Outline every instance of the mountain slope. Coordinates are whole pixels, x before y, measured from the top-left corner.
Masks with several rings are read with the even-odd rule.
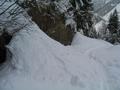
[[[110,1],[104,5],[100,8],[96,10],[95,9],[95,13],[96,13],[101,17],[103,17],[113,10],[115,8],[120,5],[117,4],[120,4],[120,0],[112,0]],[[101,21],[101,18],[98,17],[97,22],[96,20],[97,23]],[[105,20],[106,20],[106,19],[105,18]]]
[[[16,20],[20,23],[27,23],[27,26],[23,28],[13,36],[13,38],[10,44],[6,47],[11,51],[12,55],[11,60],[5,63],[4,67],[0,69],[0,90],[119,90],[120,88],[119,84],[120,82],[119,73],[120,67],[119,54],[120,50],[120,46],[114,46],[104,41],[89,38],[84,36],[79,33],[76,34],[74,38],[73,42],[71,46],[65,46],[54,40],[49,37],[44,33],[42,31],[37,25],[28,18],[27,18],[23,15],[21,15],[19,19]],[[8,20],[7,16],[5,17],[6,14],[2,16],[0,16],[0,19]]]
[[[120,3],[115,6],[117,7],[115,7],[110,11],[102,17],[106,22],[104,23],[108,23],[109,18],[111,13],[113,13],[115,9],[118,11],[118,15],[120,20],[120,12],[119,14],[120,10]],[[95,26],[96,30],[99,31],[100,26],[101,28],[102,22],[101,20],[100,22],[98,22]]]

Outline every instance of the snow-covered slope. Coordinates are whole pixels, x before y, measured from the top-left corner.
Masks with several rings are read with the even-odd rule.
[[[72,43],[72,46],[77,47],[78,50],[80,51],[86,52],[86,50],[98,48],[105,47],[113,46],[111,44],[105,41],[101,40],[94,39],[86,37],[87,36],[82,35],[78,32],[75,36]],[[79,48],[78,49],[78,47],[79,47]],[[79,49],[80,49],[81,50],[79,50]]]
[[[68,46],[66,47],[55,41],[51,39],[46,35],[34,24],[33,24],[15,35],[15,36],[8,47],[9,47],[12,52],[13,56],[11,61],[12,65],[1,72],[1,73],[5,72],[9,72],[8,75],[5,75],[0,78],[0,90],[28,90],[26,89],[33,90],[41,90],[39,89],[48,90],[80,90],[78,89],[85,90],[119,90],[119,68],[120,70],[119,63],[119,51],[120,47],[118,45],[117,47],[103,41],[100,41],[88,38],[77,33],[74,39],[73,44],[72,46]],[[112,51],[112,53],[117,53],[115,57],[113,56],[110,57]],[[117,61],[116,65],[114,61],[115,60]],[[111,50],[111,52],[108,51]],[[118,51],[115,50],[117,49]]]
[[[110,44],[107,42],[100,40],[91,39],[81,35],[80,36],[78,32],[78,36],[77,33],[73,41],[73,46],[76,50],[80,51],[86,55],[91,59],[95,60],[97,62],[102,65],[102,68],[103,66],[106,73],[107,77],[108,78],[107,83],[109,83],[110,87],[109,90],[119,90],[120,88],[119,84],[120,82],[120,71],[119,73],[120,67],[120,55],[119,53],[120,49],[120,45],[118,45],[114,46]]]
[[[95,90],[108,90],[105,88],[108,88],[107,77],[104,71],[103,67],[101,67],[99,63],[97,63],[93,60],[91,60],[85,55],[79,52],[77,52],[71,47],[66,47],[55,41],[51,39],[46,35],[35,25],[32,25],[22,31],[15,36],[9,46],[9,47],[13,54],[13,58],[12,58],[11,62],[14,63],[16,69],[9,75],[5,77],[2,77],[2,80],[0,80],[1,90],[14,90],[18,89],[23,90],[27,90],[24,88],[34,88],[30,90],[32,90],[37,89],[35,88],[40,87],[36,90],[44,86],[38,84],[43,83],[47,83],[49,82],[54,85],[54,84],[59,86],[65,90],[70,86],[75,90],[79,89],[84,90],[90,90],[88,89]],[[27,87],[21,87],[24,85],[19,83],[24,82],[26,82],[23,84]],[[31,85],[31,82],[35,84]],[[52,88],[56,88],[53,85]],[[29,27],[29,31],[27,30]],[[6,71],[9,71],[10,67],[9,69]],[[39,86],[37,86],[35,85],[39,85]]]
[[[46,34],[41,31],[37,25],[30,20],[27,20],[26,17],[22,16],[16,21],[21,22],[28,22],[28,25],[15,34],[10,44],[7,46],[12,53],[12,57],[10,61],[5,64],[4,68],[1,69],[0,74],[0,90],[119,90],[120,88],[119,84],[120,82],[119,74],[120,65],[119,58],[120,46],[114,46],[104,41],[87,38],[87,37],[83,36],[79,33],[77,33],[75,37],[71,46],[64,46],[50,38]],[[1,19],[6,16],[3,16]]]

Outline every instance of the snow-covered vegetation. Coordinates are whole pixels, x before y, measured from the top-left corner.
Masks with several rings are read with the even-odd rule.
[[[120,6],[119,2],[117,6],[116,4],[115,7],[113,9],[103,16],[103,20],[102,20],[95,25],[96,29],[100,35],[100,39],[101,37],[102,39],[107,41],[113,44],[119,44],[120,42],[120,12],[119,14],[120,10]]]

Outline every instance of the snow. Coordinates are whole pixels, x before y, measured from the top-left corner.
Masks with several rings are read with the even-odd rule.
[[[6,46],[11,52],[12,53],[12,57],[10,61],[8,61],[0,71],[0,90],[119,90],[120,88],[119,84],[120,82],[120,71],[119,73],[120,67],[119,55],[120,51],[120,46],[114,46],[109,43],[106,42],[101,40],[92,39],[84,36],[79,33],[80,32],[76,33],[71,46],[65,46],[47,36],[36,24],[29,19],[23,16],[20,16],[22,17],[16,20],[21,23],[25,22],[26,24],[28,21],[28,25],[22,29],[14,35],[12,40],[8,46]]]
[[[74,39],[72,46],[64,46],[50,38],[45,34],[33,23],[33,25],[27,27],[23,30],[16,34],[11,42],[8,47],[12,53],[13,55],[11,62],[13,64],[10,66],[14,66],[14,70],[12,67],[10,67],[2,71],[2,72],[6,72],[10,71],[8,75],[2,76],[2,77],[0,81],[0,90],[27,90],[25,89],[34,90],[34,89],[38,90],[42,89],[47,90],[67,90],[65,89],[72,90],[80,90],[78,89],[85,90],[119,90],[117,89],[110,89],[113,87],[109,87],[114,84],[112,84],[108,81],[112,79],[111,76],[109,79],[109,74],[114,75],[113,71],[111,70],[115,69],[118,74],[114,76],[114,77],[118,78],[117,81],[113,79],[113,81],[116,83],[113,85],[115,85],[119,84],[119,72],[119,67],[113,68],[115,67],[111,67],[110,71],[105,70],[108,66],[106,64],[106,68],[103,67],[103,64],[101,64],[99,60],[100,57],[103,57],[103,62],[105,61],[103,56],[98,53],[98,57],[99,55],[101,56],[97,58],[99,59],[94,60],[93,56],[91,56],[91,52],[94,53],[93,51],[105,49],[106,50],[108,50],[104,48],[110,48],[115,51],[117,50],[114,50],[112,45],[104,41],[87,38],[87,37],[80,35],[80,33],[77,33]],[[114,87],[119,89],[119,85]],[[119,46],[115,49],[120,48]],[[113,58],[108,58],[110,59],[113,60]],[[87,44],[91,42],[93,43],[89,44]],[[106,57],[110,55],[105,54],[107,55]],[[101,50],[100,52],[103,54]],[[94,55],[97,53],[93,54]]]
[[[82,52],[86,52],[87,50],[94,49],[102,47],[104,47],[113,46],[111,44],[105,41],[101,40],[94,39],[86,37],[87,36],[81,35],[78,31],[74,38],[72,43],[72,47],[73,46],[80,51]],[[79,49],[80,49],[81,50],[79,50]]]
[[[110,87],[110,90],[119,90],[120,88],[119,84],[120,82],[120,71],[119,73],[120,67],[120,55],[119,53],[120,49],[120,45],[118,45],[114,46],[110,44],[107,42],[101,40],[97,40],[84,37],[86,36],[79,35],[79,33],[77,33],[73,41],[73,45],[76,50],[80,51],[86,55],[93,59],[97,62],[103,66],[106,73],[107,77],[108,78],[107,83],[109,83]]]
[[[65,89],[70,87],[66,87],[67,85],[76,90],[78,90],[76,88],[83,90],[90,90],[88,89],[95,90],[100,90],[104,88],[103,90],[107,90],[105,89],[109,87],[108,86],[106,82],[106,76],[103,69],[99,64],[95,63],[95,61],[91,60],[80,52],[75,52],[75,50],[69,46],[70,47],[66,47],[55,41],[51,39],[40,30],[37,26],[33,24],[34,25],[29,26],[29,31],[27,30],[23,30],[16,35],[15,36],[11,42],[9,46],[8,46],[13,55],[12,62],[15,68],[15,72],[5,77],[2,77],[1,84],[0,83],[1,90],[14,90],[18,89],[23,90],[27,90],[24,88],[31,88],[31,90],[38,87],[38,89],[42,87],[43,88],[44,85],[36,86],[40,83],[44,82],[48,83],[49,82],[56,85],[57,83],[58,87],[54,87],[54,85],[53,86],[53,88],[58,88],[60,84],[61,86],[60,87]],[[22,84],[19,86],[20,82],[24,82],[23,85],[27,86],[25,87],[21,86]],[[35,84],[31,86],[31,82]],[[8,70],[5,69],[7,73]],[[1,86],[6,86],[7,87],[3,87]]]
[[[91,56],[95,58],[95,60],[96,60],[102,64],[105,68],[107,73],[108,73],[109,81],[111,88],[111,90],[119,90],[120,88],[119,84],[120,82],[120,76],[119,78],[120,74],[119,70],[120,68],[120,57],[119,53],[120,49],[120,46],[111,46],[113,47],[109,47],[105,49],[101,48],[103,49],[99,50],[92,51]]]

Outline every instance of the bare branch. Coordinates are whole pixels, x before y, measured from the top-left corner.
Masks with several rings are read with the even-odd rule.
[[[0,4],[0,7],[4,5],[5,4],[7,0],[4,0],[6,1],[2,1],[4,2]]]
[[[17,3],[15,2],[9,6],[2,12],[0,14],[1,16],[3,14],[13,6]]]

